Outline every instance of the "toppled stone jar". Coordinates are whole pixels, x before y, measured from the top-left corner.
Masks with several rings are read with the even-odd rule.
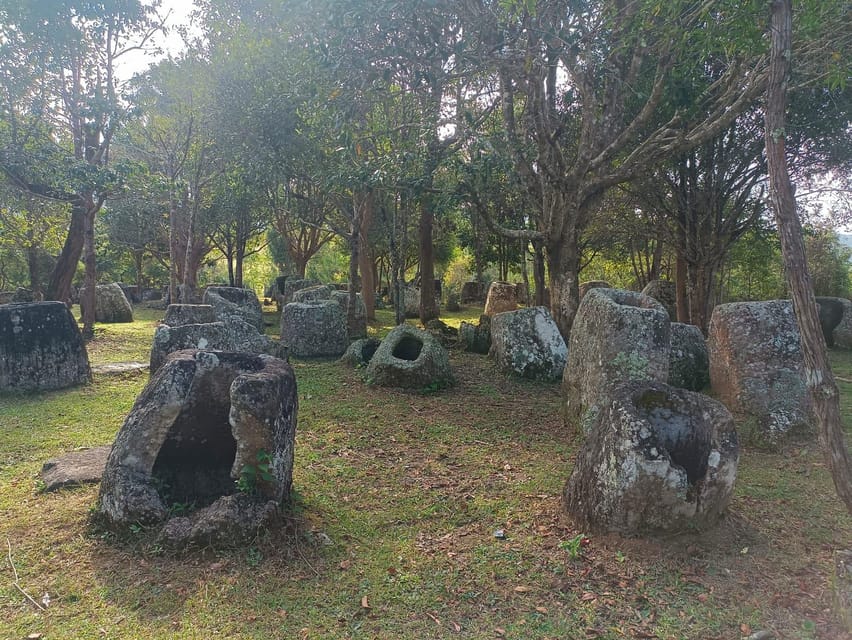
[[[185,349],[173,354],[140,394],[116,438],[103,475],[97,509],[98,518],[108,526],[120,529],[135,524],[161,526],[160,540],[171,546],[228,541],[253,536],[259,528],[269,526],[290,496],[297,411],[296,380],[290,364],[267,355]]]
[[[598,414],[565,488],[564,500],[567,510],[582,526],[630,535],[675,531],[713,526],[724,512],[732,496],[739,457],[738,440],[732,416],[722,404],[706,396],[652,381],[636,381],[625,384],[614,391],[609,404]]]

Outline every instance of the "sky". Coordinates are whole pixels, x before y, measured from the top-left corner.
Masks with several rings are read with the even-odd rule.
[[[193,0],[162,0],[159,12],[161,16],[169,15],[166,24],[169,31],[168,35],[156,34],[154,42],[163,49],[163,54],[155,55],[149,51],[130,51],[117,61],[116,70],[117,76],[123,80],[128,80],[134,75],[145,70],[152,64],[171,55],[176,57],[184,48],[184,44],[176,27],[189,24],[189,14],[194,8]]]

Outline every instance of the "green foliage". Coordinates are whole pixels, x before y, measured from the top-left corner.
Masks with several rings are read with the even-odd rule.
[[[852,259],[852,250],[848,247],[841,244],[837,234],[834,230],[827,228],[813,228],[806,231],[804,238],[807,262],[814,294],[818,296],[850,297],[850,259]]]
[[[258,490],[258,486],[260,482],[271,482],[273,479],[270,468],[271,458],[270,454],[263,449],[260,449],[255,456],[255,464],[245,463],[241,469],[239,478],[236,481],[237,488],[242,492],[249,494],[255,494]]]

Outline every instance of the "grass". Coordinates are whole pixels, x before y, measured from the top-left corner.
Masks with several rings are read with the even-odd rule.
[[[38,473],[43,460],[73,448],[110,443],[148,374],[98,375],[89,387],[28,396],[0,396],[0,544],[8,542],[20,585],[38,601],[47,592],[52,604],[41,613],[16,589],[9,560],[0,561],[0,638],[97,638],[587,638],[736,638],[771,628],[778,638],[844,638],[830,611],[831,553],[852,541],[852,520],[838,501],[815,443],[798,445],[778,454],[743,450],[736,495],[725,522],[709,533],[643,541],[583,533],[564,515],[559,498],[579,442],[559,422],[559,385],[535,384],[501,376],[486,357],[452,351],[451,357],[460,385],[434,395],[366,387],[357,373],[333,362],[294,361],[300,403],[294,479],[296,499],[286,527],[238,548],[197,550],[180,556],[166,554],[142,532],[120,541],[89,526],[89,513],[98,493],[95,487],[40,494]],[[130,325],[99,326],[89,351],[94,364],[146,359],[157,314],[143,310]],[[832,353],[838,374],[852,377],[852,354]],[[382,336],[391,326],[391,313],[383,310],[370,332]],[[852,415],[852,387],[841,381],[845,417]],[[445,322],[476,321],[480,309],[468,309]],[[271,334],[277,325],[270,311]]]

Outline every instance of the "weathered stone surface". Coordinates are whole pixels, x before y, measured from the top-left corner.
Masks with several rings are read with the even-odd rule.
[[[448,325],[440,319],[431,319],[425,324],[424,328],[446,348],[453,346],[458,342],[459,336],[459,330],[453,327]]]
[[[241,493],[222,497],[211,505],[196,511],[189,516],[174,517],[168,520],[159,533],[158,542],[164,546],[174,548],[184,548],[192,545],[203,546],[222,544],[230,544],[236,541],[253,539],[261,530],[273,527],[279,519],[279,505],[273,500],[263,502]]]
[[[404,314],[406,318],[418,318],[419,314],[421,294],[421,291],[419,287],[411,286],[403,286]]]
[[[91,372],[86,348],[78,326],[67,306],[60,302],[15,303],[0,306],[0,391],[14,391],[25,392],[57,389],[91,382]]]
[[[261,305],[254,291],[242,288],[219,286],[211,286],[206,289],[203,296],[203,304],[212,306],[217,320],[225,322],[234,317],[256,328],[261,334],[264,330]]]
[[[852,634],[852,550],[836,550],[834,554],[834,574],[832,578],[833,607],[837,617],[845,631]]]
[[[268,355],[188,350],[173,354],[140,394],[116,437],[104,472],[96,511],[105,524],[120,528],[136,523],[156,525],[167,521],[172,505],[192,505],[203,510],[185,519],[166,526],[169,539],[189,541],[211,538],[211,526],[226,540],[253,534],[269,500],[279,506],[290,497],[297,412],[296,380],[292,369],[288,363]],[[247,494],[237,496],[236,479],[253,476]]]
[[[487,294],[487,288],[486,283],[474,281],[464,282],[461,291],[461,304],[478,303],[482,303],[485,301]]]
[[[747,423],[751,436],[765,444],[773,446],[785,435],[794,431],[809,429],[811,414],[804,376],[804,368],[799,335],[790,301],[776,300],[761,302],[746,302],[717,305],[714,309],[709,326],[708,343],[711,384],[716,395],[738,419]]]
[[[598,405],[607,404],[610,392],[628,380],[653,380],[664,382],[668,379],[670,351],[670,321],[667,313],[660,303],[650,297],[634,292],[619,289],[593,288],[587,292],[579,306],[569,339],[568,360],[563,379],[563,396],[565,400],[565,419],[570,424],[588,426],[584,413],[598,411]]]
[[[303,288],[293,292],[292,298],[292,302],[302,303],[309,302],[313,302],[321,300],[330,300],[335,289],[329,285],[321,284]]]
[[[612,391],[610,401],[596,416],[564,491],[564,502],[569,513],[584,527],[630,535],[712,527],[724,512],[732,496],[739,457],[738,440],[732,416],[722,404],[706,396],[655,382],[629,382]]]
[[[36,294],[33,290],[22,287],[18,287],[12,296],[11,302],[35,302],[40,300],[41,296]]]
[[[446,349],[429,333],[415,328],[409,325],[403,324],[394,328],[382,341],[366,368],[366,378],[368,383],[386,387],[396,387],[413,389],[442,388],[453,385],[455,381]]]
[[[130,285],[120,282],[115,283],[119,285],[128,301],[132,304],[141,303],[142,301],[142,292],[139,286],[135,285]]]
[[[355,326],[351,327],[348,326],[348,317],[349,291],[336,290],[331,293],[331,300],[335,301],[340,307],[346,321],[349,339],[356,339],[366,337],[367,333],[367,313],[366,306],[360,293],[356,294]]]
[[[361,338],[351,343],[340,360],[341,363],[357,368],[365,367],[370,361],[381,343],[377,338]]]
[[[301,303],[288,303],[282,310],[280,330],[281,343],[286,346],[291,354],[300,357],[339,357],[344,353],[349,343],[345,317],[338,304],[331,300],[320,300],[315,302]]]
[[[585,296],[588,291],[592,289],[599,288],[611,288],[611,286],[608,282],[600,280],[595,281],[589,281],[580,283],[579,288],[579,299],[582,300]]]
[[[100,375],[116,375],[130,373],[148,369],[150,363],[134,361],[125,361],[127,362],[105,363],[92,366],[92,373],[97,376]]]
[[[282,306],[294,301],[293,296],[296,291],[310,287],[316,286],[322,284],[318,281],[313,279],[295,278],[291,277],[286,280],[283,293],[280,297],[280,302]]]
[[[673,322],[670,327],[671,333],[671,344],[668,383],[675,387],[695,391],[700,391],[709,385],[709,358],[705,338],[697,326]]]
[[[450,312],[457,312],[461,310],[461,307],[459,295],[454,291],[447,293],[446,310]]]
[[[112,446],[103,446],[94,448],[70,452],[45,462],[41,471],[41,478],[44,483],[44,491],[49,492],[68,487],[73,487],[100,482]]]
[[[475,353],[486,354],[490,351],[491,343],[491,317],[486,315],[482,314],[477,325],[471,323],[461,322],[459,330],[459,337],[463,350]]]
[[[515,294],[516,300],[519,304],[528,305],[529,303],[529,297],[527,294],[527,285],[522,282],[515,282]]]
[[[104,285],[97,285],[95,289],[95,321],[102,323],[126,323],[133,322],[133,309],[118,282]],[[84,302],[85,298],[84,292],[86,288],[81,288],[80,293],[81,314],[85,306]]]
[[[840,340],[845,348],[852,348],[852,302],[845,298],[827,297],[816,297],[821,327],[826,343],[830,347],[834,347],[836,343],[835,332],[839,330]]]
[[[673,322],[677,321],[676,286],[674,282],[659,279],[650,281],[643,289],[641,293],[651,297],[661,303],[668,313],[671,321]]]
[[[216,322],[217,318],[213,307],[208,304],[199,305],[185,304],[170,304],[167,308],[163,323],[173,327],[181,326],[189,324],[200,324]]]
[[[226,322],[190,324],[174,327],[163,324],[159,325],[155,331],[150,358],[150,369],[152,376],[163,364],[168,354],[185,349],[211,349],[258,354],[267,354],[286,359],[287,352],[283,345],[260,333],[253,327],[235,317]]]
[[[566,345],[547,307],[532,307],[498,314],[491,317],[491,346],[490,353],[501,371],[526,378],[549,381],[556,381],[560,379],[565,368],[567,353]]]
[[[511,283],[499,281],[495,281],[489,286],[487,298],[484,310],[484,314],[492,317],[499,313],[513,311],[518,308],[515,285]]]

